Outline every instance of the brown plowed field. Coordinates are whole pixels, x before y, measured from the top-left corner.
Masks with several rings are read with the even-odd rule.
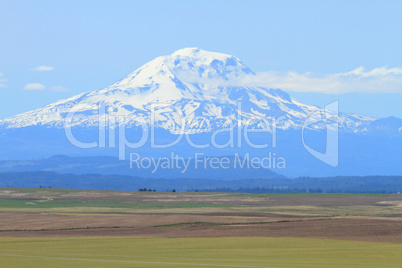
[[[324,238],[350,240],[394,242],[402,243],[402,195],[326,195],[322,194],[300,195],[262,195],[219,193],[173,193],[98,191],[47,189],[25,189],[3,188],[0,192],[0,236],[30,237],[111,236],[152,236],[172,238],[177,237],[292,237]]]

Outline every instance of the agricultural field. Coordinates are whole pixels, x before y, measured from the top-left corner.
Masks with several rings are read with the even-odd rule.
[[[262,194],[134,192],[51,189],[32,189],[0,188],[0,267],[69,267],[73,266],[92,267],[285,267],[402,267],[402,195],[324,194]]]
[[[302,238],[236,237],[212,238],[177,238],[173,239],[149,237],[77,237],[73,238],[0,238],[0,261],[2,267],[310,267],[401,267],[402,259],[402,245],[389,243],[348,241]]]

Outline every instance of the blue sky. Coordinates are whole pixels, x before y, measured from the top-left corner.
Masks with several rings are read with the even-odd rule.
[[[235,55],[253,70],[261,74],[268,87],[281,87],[298,101],[321,106],[339,99],[341,111],[359,113],[377,117],[396,116],[402,118],[402,19],[400,15],[402,1],[205,1],[59,1],[55,0],[41,1],[0,1],[0,119],[41,107],[49,103],[87,91],[103,88],[119,80],[155,57],[168,54],[185,47],[195,47]]]

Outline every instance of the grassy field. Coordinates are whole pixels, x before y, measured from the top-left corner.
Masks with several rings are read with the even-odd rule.
[[[243,212],[270,213],[315,216],[368,216],[375,217],[402,213],[402,195],[392,195],[360,194],[333,194],[311,193],[279,194],[250,194],[228,193],[179,193],[98,191],[38,188],[25,189],[17,188],[0,188],[0,211],[47,213],[72,213],[79,212],[83,213],[102,212],[108,213],[112,212],[135,213],[153,212],[158,213],[168,212],[172,213],[233,212]],[[337,201],[325,203],[326,199]]]
[[[398,244],[314,239],[286,238],[182,238],[169,239],[165,238],[131,237],[118,238],[108,237],[84,237],[76,238],[0,238],[0,259],[1,267],[128,267],[311,267],[402,267],[402,245]]]
[[[32,189],[0,188],[0,267],[314,267],[402,267],[402,195],[304,194],[249,194],[227,193],[183,193],[100,191],[57,189]]]

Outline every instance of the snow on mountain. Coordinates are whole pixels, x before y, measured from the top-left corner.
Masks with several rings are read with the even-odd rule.
[[[185,48],[175,52],[171,55],[159,57],[147,63],[120,81],[104,89],[83,93],[73,97],[50,104],[42,108],[5,119],[0,121],[0,127],[13,128],[18,128],[30,126],[44,126],[60,128],[66,126],[75,126],[88,127],[102,125],[113,127],[123,123],[130,127],[146,124],[154,124],[158,127],[166,129],[173,133],[192,133],[207,132],[214,128],[231,127],[248,124],[252,128],[263,128],[277,120],[277,127],[283,129],[298,129],[310,115],[317,121],[324,114],[324,110],[314,106],[305,105],[292,100],[289,95],[282,90],[262,87],[246,86],[236,82],[242,77],[256,75],[235,56],[206,51],[196,48]],[[353,132],[367,131],[367,126],[375,119],[359,115],[341,113],[337,116],[331,113],[340,124],[340,129]],[[319,129],[325,127],[321,124],[314,124],[309,127]],[[103,114],[103,108],[108,120],[99,120],[99,116]],[[110,122],[110,118],[116,122],[113,126]]]

